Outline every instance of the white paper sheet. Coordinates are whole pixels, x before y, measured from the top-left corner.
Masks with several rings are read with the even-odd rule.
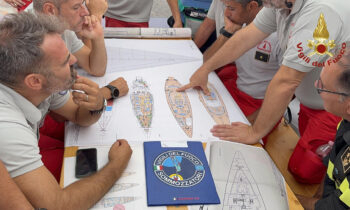
[[[132,150],[133,148],[133,153],[129,162],[129,163],[122,176],[115,184],[109,192],[91,209],[96,210],[105,210],[112,209],[117,210],[121,209],[126,210],[146,209],[159,210],[165,210],[167,207],[147,207],[146,186],[145,177],[143,143],[134,143],[130,142]],[[70,157],[64,159],[64,188],[79,179],[76,179],[74,174],[76,157]],[[109,147],[97,147],[97,151],[98,169],[100,170],[108,161],[108,155]],[[88,147],[80,147],[83,148],[90,148]]]
[[[108,58],[107,67],[107,73],[110,73],[122,71],[127,71],[162,66],[196,61],[202,61],[202,55],[192,40],[137,40],[133,39],[129,40],[125,39],[106,39],[105,41]]]
[[[201,64],[201,62],[191,62],[189,63],[173,65],[165,67],[157,67],[156,68],[114,73],[101,78],[92,78],[102,86],[118,77],[124,77],[130,86],[132,82],[137,77],[142,77],[147,83],[154,99],[154,107],[152,123],[149,133],[146,133],[140,126],[135,116],[130,99],[129,94],[114,101],[112,112],[105,112],[99,122],[87,127],[79,127],[71,123],[66,126],[66,136],[65,140],[66,146],[111,145],[117,138],[132,141],[143,141],[152,140],[171,141],[194,140],[209,141],[215,139],[209,131],[216,124],[200,101],[197,90],[191,89],[186,91],[191,104],[193,117],[193,135],[191,139],[186,135],[177,123],[169,107],[166,99],[164,87],[166,79],[170,76],[174,77],[183,85],[189,82],[189,79],[192,74]],[[215,87],[220,94],[226,106],[230,121],[238,121],[248,123],[240,109],[215,73],[209,74],[209,80]],[[112,115],[104,129],[101,129],[101,122],[107,114]]]
[[[207,150],[210,150],[210,156],[209,161],[211,171],[221,203],[220,205],[191,206],[190,210],[196,210],[200,209],[204,210],[241,210],[245,209],[264,210],[285,210],[289,209],[288,204],[288,200],[285,187],[285,182],[283,177],[267,153],[264,149],[236,143],[220,141],[216,141],[207,143]]]

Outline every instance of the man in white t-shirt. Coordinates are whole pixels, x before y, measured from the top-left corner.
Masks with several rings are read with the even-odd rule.
[[[259,44],[248,51],[235,61],[237,68],[237,73],[227,66],[218,73],[218,75],[225,85],[239,106],[250,122],[254,122],[256,115],[259,110],[263,100],[267,86],[279,68],[279,64],[282,59],[282,53],[279,46],[276,33],[273,33]],[[209,49],[206,50],[204,54],[204,61],[208,60],[214,53],[220,49],[232,35],[242,27],[242,25],[251,23],[262,7],[262,1],[246,0],[237,1],[233,0],[229,1],[225,1],[226,7],[221,0],[214,0],[211,6],[209,14],[215,18],[217,31],[219,31],[218,38]]]
[[[61,36],[62,28],[58,19],[53,16],[38,16],[25,12],[9,15],[6,19],[0,22],[0,137],[0,159],[4,164],[12,178],[28,200],[35,208],[58,209],[89,209],[103,197],[119,178],[126,167],[131,156],[132,151],[126,140],[119,140],[111,146],[108,156],[108,162],[101,170],[62,189],[56,181],[54,177],[43,164],[38,145],[39,134],[38,130],[46,114],[50,110],[61,115],[80,126],[89,126],[98,121],[107,104],[97,84],[86,78],[77,76],[73,66],[77,59],[67,49]],[[70,88],[78,91],[69,92]]]
[[[324,111],[322,101],[312,86],[318,76],[323,65],[332,65],[341,55],[341,51],[335,52],[342,47],[343,43],[350,40],[350,27],[344,24],[350,21],[350,5],[347,1],[339,0],[328,1],[324,0],[265,0],[266,5],[272,6],[273,8],[264,7],[259,13],[252,24],[239,31],[210,59],[191,76],[190,83],[179,89],[180,91],[197,86],[201,87],[205,93],[208,93],[207,83],[208,73],[219,67],[235,60],[252,47],[259,43],[270,34],[277,31],[280,46],[284,54],[282,65],[268,86],[263,104],[254,124],[250,126],[243,123],[235,122],[230,125],[218,125],[213,127],[212,131],[213,135],[225,140],[235,141],[250,144],[257,143],[259,139],[268,133],[283,114],[294,93],[303,106],[299,114],[305,116],[299,119],[299,123],[303,128],[299,126],[301,137],[297,146],[299,145],[312,153],[321,145],[333,140],[339,118]],[[309,159],[305,156],[294,153],[290,159],[289,168],[297,180],[301,182],[311,183],[320,182],[326,169],[316,168],[312,171],[307,163]],[[330,62],[325,61],[331,56]],[[306,142],[306,146],[301,144]]]
[[[105,74],[107,62],[107,56],[104,39],[103,29],[101,24],[101,20],[104,10],[92,10],[95,14],[90,14],[83,1],[77,0],[70,0],[66,1],[60,0],[33,0],[33,7],[35,12],[50,15],[55,15],[65,22],[67,26],[66,30],[63,35],[63,38],[69,50],[78,60],[77,64],[88,73],[95,76],[102,76]],[[83,40],[87,40],[85,45],[76,35],[76,32]],[[92,0],[93,5],[103,1]],[[106,3],[105,8],[108,7]]]
[[[149,27],[149,21],[153,3],[153,0],[108,0],[108,9],[105,15],[106,23],[106,27]],[[168,4],[170,8],[175,21],[173,27],[175,28],[182,27],[182,23],[179,9],[178,4],[178,0],[167,0]]]

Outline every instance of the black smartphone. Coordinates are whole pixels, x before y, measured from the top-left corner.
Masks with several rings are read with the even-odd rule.
[[[97,152],[96,148],[90,148],[86,149],[81,149],[77,150],[76,155],[76,161],[75,174],[76,178],[82,178],[91,175],[97,171]]]

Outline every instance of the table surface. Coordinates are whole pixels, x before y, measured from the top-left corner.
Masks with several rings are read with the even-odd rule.
[[[288,194],[288,198],[289,204],[290,209],[303,209],[303,208],[297,199],[295,195],[287,183],[286,184],[286,189]],[[78,148],[77,146],[72,146],[70,147],[66,147],[65,150],[64,156],[65,158],[70,157],[74,157]],[[61,180],[60,182],[62,188],[63,187],[64,179],[64,164],[63,162]],[[168,207],[168,209],[174,209],[176,208],[176,210],[183,209],[187,209],[187,207],[186,206],[182,206],[180,207]],[[284,135],[283,131],[282,133],[279,133],[278,136],[283,135]],[[106,46],[108,46],[108,40],[106,43]],[[257,145],[255,146],[261,147],[260,143],[259,145]],[[166,49],[164,50],[168,50],[170,49]],[[282,174],[284,175],[283,172]]]

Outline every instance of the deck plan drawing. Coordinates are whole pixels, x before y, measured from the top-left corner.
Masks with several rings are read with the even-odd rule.
[[[193,125],[192,110],[190,102],[188,97],[186,93],[184,92],[179,92],[175,91],[182,86],[176,79],[172,77],[168,77],[168,79],[166,79],[165,86],[165,92],[167,101],[170,109],[171,109],[172,113],[178,124],[188,137],[192,138],[193,129]]]
[[[144,130],[147,134],[148,133],[151,126],[153,114],[153,96],[150,92],[148,85],[142,78],[136,78],[133,82],[132,87],[132,91],[130,95],[130,98],[133,110],[136,117],[140,125]]]
[[[218,92],[215,88],[211,83],[208,83],[208,88],[210,92],[210,96],[205,95],[203,91],[199,90],[198,89],[199,98],[202,103],[210,115],[217,124],[229,124],[230,122],[227,110],[222,98]]]
[[[217,123],[208,112],[199,97],[198,92],[194,89],[189,89],[182,93],[176,92],[177,87],[188,82],[188,80],[193,72],[200,67],[201,62],[193,62],[173,65],[153,67],[150,69],[141,69],[137,70],[111,73],[103,77],[87,77],[103,87],[117,78],[122,77],[126,80],[130,91],[124,96],[109,102],[106,111],[101,116],[99,121],[87,127],[79,127],[70,122],[66,124],[66,131],[65,146],[89,146],[110,145],[114,143],[116,139],[125,139],[138,142],[150,140],[167,141],[191,140],[196,141],[203,140],[208,141],[217,140],[209,130]],[[213,85],[222,99],[222,104],[226,105],[226,111],[229,117],[230,121],[236,121],[248,123],[240,109],[215,73],[211,73],[208,78],[209,82]],[[219,106],[220,100],[218,95],[216,100],[207,100],[206,102],[213,112],[219,110],[213,108]],[[168,78],[168,83],[175,87],[167,88],[167,94],[165,94],[165,84]],[[178,84],[169,81],[169,77],[177,78]],[[138,104],[137,99],[143,101]],[[213,94],[209,99],[215,98]]]
[[[285,210],[289,209],[285,186],[283,177],[267,153],[264,149],[232,142],[216,141],[207,143],[206,152],[213,177],[220,199],[223,202],[219,205],[215,205],[193,206],[188,209],[192,210],[204,209],[207,210]]]

